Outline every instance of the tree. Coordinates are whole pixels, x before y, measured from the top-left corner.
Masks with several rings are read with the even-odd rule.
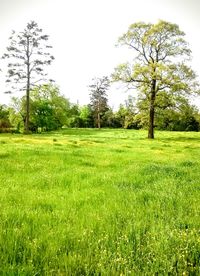
[[[101,118],[104,113],[108,110],[108,106],[107,91],[109,89],[110,83],[108,77],[105,76],[101,78],[97,78],[93,79],[93,85],[92,83],[89,87],[91,92],[90,93],[90,105],[93,112],[96,124],[96,125],[100,130],[101,126]]]
[[[124,104],[120,104],[119,108],[116,113],[116,117],[119,122],[120,126],[121,127],[127,129],[137,129],[141,128],[140,123],[140,121],[137,116],[138,114],[138,110],[136,104],[136,99],[133,97],[129,95],[127,99]]]
[[[17,132],[19,133],[23,128],[25,122],[26,112],[26,100],[24,95],[22,98],[12,97],[11,102],[9,106],[9,118],[12,125],[15,130],[15,132]]]
[[[17,89],[16,85],[20,84],[21,86],[19,90],[23,91],[24,89],[26,92],[26,107],[25,128],[25,132],[28,133],[29,131],[30,107],[30,91],[33,86],[45,79],[46,75],[43,68],[44,65],[50,65],[54,57],[47,51],[51,46],[47,45],[48,35],[42,35],[42,29],[38,28],[38,24],[32,20],[30,23],[28,23],[25,29],[17,34],[13,30],[11,37],[9,38],[11,46],[7,47],[7,52],[2,58],[8,58],[12,61],[8,65],[8,78],[6,82],[14,84],[11,89]]]
[[[64,96],[60,94],[59,87],[51,84],[45,84],[35,88],[30,91],[30,122],[33,128],[37,130],[39,127],[42,130],[55,130],[65,125],[69,116],[70,110],[70,105],[69,100],[64,97]]]
[[[8,108],[4,105],[0,105],[0,132],[9,132],[10,130],[11,124],[9,118],[9,112]]]
[[[195,80],[196,76],[190,67],[186,65],[186,63],[190,56],[191,52],[186,41],[184,39],[184,32],[180,31],[178,25],[170,23],[161,20],[156,24],[147,24],[142,22],[136,23],[131,25],[128,30],[123,36],[119,38],[119,45],[123,45],[127,46],[134,51],[135,55],[133,64],[127,63],[119,65],[113,74],[114,81],[121,81],[127,83],[129,88],[130,86],[136,88],[143,97],[147,100],[148,104],[149,119],[148,126],[148,138],[153,139],[154,137],[154,129],[155,111],[164,100],[168,98],[168,102],[173,102],[173,98],[179,95],[186,96],[198,91],[198,84]]]
[[[175,108],[173,107],[163,110],[158,110],[161,111],[157,114],[156,121],[156,128],[161,129],[179,131],[198,131],[199,129],[198,114],[198,109],[194,106],[191,105],[188,100],[183,98],[183,100],[179,99],[179,103]]]
[[[85,105],[81,107],[80,110],[80,116],[79,116],[81,120],[81,126],[79,127],[84,127],[88,128],[89,127],[93,127],[94,124],[93,123],[92,111],[90,106],[89,105]]]
[[[80,114],[80,107],[78,103],[71,103],[70,106],[69,116],[67,122],[66,126],[74,128],[76,128],[80,127],[81,123]]]
[[[54,130],[58,129],[67,124],[70,114],[70,109],[71,107],[68,99],[67,99],[62,95],[60,94],[59,87],[50,83],[51,84],[44,84],[40,86],[33,88],[30,92],[30,115],[29,130],[35,132],[39,130],[44,131]],[[19,98],[12,98],[12,102],[10,108],[10,115],[11,121],[13,125],[19,132],[21,124],[25,119],[26,102],[25,96]]]

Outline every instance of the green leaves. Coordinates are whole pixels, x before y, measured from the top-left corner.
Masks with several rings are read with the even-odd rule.
[[[125,45],[135,50],[138,55],[137,58],[141,59],[140,61],[144,63],[163,61],[168,59],[170,57],[176,57],[179,55],[190,55],[191,52],[186,42],[183,38],[184,32],[180,31],[178,25],[167,22],[161,20],[156,24],[146,24],[142,22],[136,23],[131,25],[128,30],[123,36],[118,39],[119,45]]]

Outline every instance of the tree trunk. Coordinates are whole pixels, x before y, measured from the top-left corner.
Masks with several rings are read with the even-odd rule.
[[[28,80],[27,82],[26,97],[26,112],[25,127],[25,134],[28,134],[29,133],[29,129],[30,113],[30,85]]]
[[[156,89],[156,80],[153,80],[152,83],[151,94],[150,103],[149,116],[149,120],[148,137],[150,139],[154,139],[154,125],[155,109],[155,105]]]
[[[99,130],[101,128],[101,124],[100,119],[101,121],[100,116],[100,103],[98,100],[98,104],[97,117],[97,125]]]
[[[27,76],[26,93],[26,111],[25,128],[25,134],[28,134],[29,133],[29,129],[30,113],[30,58],[29,53],[30,55],[29,50],[29,39],[27,36],[27,50],[26,54],[27,58]]]
[[[97,120],[97,124],[99,129],[101,128],[100,119],[100,113],[98,112],[97,116],[98,116]]]

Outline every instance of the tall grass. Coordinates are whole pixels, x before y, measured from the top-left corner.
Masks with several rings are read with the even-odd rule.
[[[155,141],[146,140],[146,133],[142,131],[122,130],[98,130],[71,129],[60,132],[28,136],[1,134],[0,140],[0,275],[168,275],[200,275],[200,207],[199,203],[200,193],[200,133],[157,132]]]

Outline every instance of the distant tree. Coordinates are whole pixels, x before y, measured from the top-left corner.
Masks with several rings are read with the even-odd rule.
[[[90,106],[89,105],[85,105],[80,108],[80,113],[79,118],[80,116],[81,123],[80,127],[92,127],[94,126],[93,122],[92,111]]]
[[[116,115],[120,123],[121,127],[125,128],[126,129],[137,129],[141,128],[140,123],[140,121],[137,116],[138,112],[136,104],[136,99],[131,96],[129,96],[127,100],[126,99],[124,104],[120,104],[118,111],[117,110]]]
[[[9,118],[12,125],[16,132],[20,132],[23,131],[24,123],[25,123],[26,111],[26,100],[24,95],[22,98],[12,97],[11,102],[9,106]]]
[[[110,108],[103,114],[102,119],[102,125],[103,127],[107,127],[112,128],[119,127],[119,125],[117,121],[116,120],[115,114],[111,108]]]
[[[126,122],[125,124],[126,118],[127,110],[125,106],[123,105],[125,104],[120,104],[118,109],[116,113],[116,117],[119,123],[120,127],[125,128],[126,128]]]
[[[147,24],[142,22],[136,23],[131,25],[128,30],[123,36],[119,38],[119,45],[124,45],[129,47],[135,53],[134,64],[127,63],[119,65],[115,70],[113,77],[113,81],[121,81],[127,83],[129,87],[133,87],[139,90],[140,95],[146,100],[149,114],[148,127],[148,138],[153,139],[154,137],[154,132],[155,110],[158,108],[163,108],[163,105],[169,104],[177,95],[189,95],[198,91],[198,84],[195,80],[196,76],[194,72],[186,64],[186,58],[189,58],[191,52],[184,38],[184,34],[177,25],[163,21],[160,21],[156,24]]]
[[[70,106],[68,119],[66,125],[67,127],[76,128],[81,127],[82,121],[80,117],[80,107],[78,103],[70,103]]]
[[[137,129],[141,128],[140,123],[140,119],[139,121],[137,114],[138,116],[138,111],[136,103],[136,99],[133,97],[129,95],[127,100],[125,100],[125,106],[126,110],[125,121],[124,128],[131,129]]]
[[[93,114],[94,114],[95,124],[98,128],[101,128],[101,119],[104,113],[109,109],[108,106],[107,90],[109,89],[110,83],[108,77],[105,77],[105,76],[101,78],[97,78],[93,79],[93,84],[92,84],[89,86],[90,90],[90,104]]]
[[[198,118],[199,114],[197,108],[189,104],[188,100],[183,98],[181,102],[179,98],[179,103],[175,108],[173,107],[163,110],[160,109],[156,117],[156,119],[155,124],[157,129],[171,130],[176,131],[198,131],[199,129],[199,123]]]
[[[50,65],[54,57],[47,50],[52,47],[46,44],[49,37],[46,35],[42,34],[42,29],[39,28],[37,22],[32,21],[28,23],[25,29],[17,34],[16,34],[14,30],[9,40],[10,40],[10,45],[7,49],[7,53],[2,58],[9,58],[10,62],[8,65],[8,78],[6,82],[13,84],[12,89],[26,90],[26,103],[25,128],[25,132],[28,133],[29,131],[30,107],[30,91],[35,84],[45,80],[46,75],[44,72],[43,65]],[[18,88],[19,83],[21,85],[20,89]],[[12,91],[8,91],[9,93]]]
[[[8,132],[10,131],[11,125],[9,118],[9,112],[8,108],[4,105],[0,105],[0,132]]]
[[[69,100],[62,95],[60,93],[58,86],[50,84],[46,84],[36,87],[30,91],[30,121],[32,128],[36,129],[41,128],[41,130],[46,130],[46,131],[58,129],[65,125],[66,125],[70,112],[70,104]]]
[[[46,84],[33,88],[30,92],[30,118],[29,127],[30,131],[35,132],[39,130],[44,131],[56,130],[67,124],[70,114],[70,101],[60,94],[58,86],[51,84]],[[25,119],[26,111],[26,99],[24,95],[22,98],[12,98],[12,102],[10,108],[10,116],[12,124],[14,125],[16,129],[20,130],[22,123]]]

